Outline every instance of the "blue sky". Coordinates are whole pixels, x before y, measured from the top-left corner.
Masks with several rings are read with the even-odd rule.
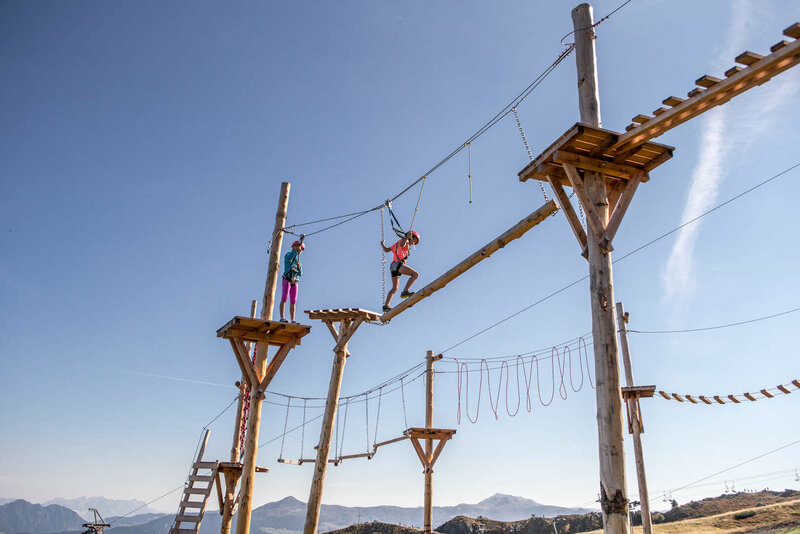
[[[232,401],[239,372],[229,347],[213,333],[233,315],[244,315],[263,290],[266,255],[281,180],[291,181],[289,224],[372,208],[403,189],[464,141],[540,74],[564,50],[559,40],[571,30],[570,4],[561,2],[441,3],[340,2],[335,4],[31,2],[0,2],[0,180],[0,405],[0,495],[37,501],[94,494],[147,501],[182,484],[200,429]],[[794,243],[799,170],[793,171],[614,266],[615,290],[638,330],[687,329],[739,321],[796,308],[800,289],[796,274],[800,253]],[[620,131],[639,113],[651,113],[667,95],[682,96],[702,74],[721,75],[744,49],[765,53],[800,16],[796,1],[633,1],[598,28],[597,46],[602,117],[605,128]],[[435,423],[459,431],[436,465],[436,503],[474,502],[500,491],[558,505],[591,505],[598,488],[594,394],[587,388],[511,418],[501,410],[496,421],[484,395],[479,422],[458,424],[455,363],[445,359],[437,376]],[[640,188],[615,241],[617,258],[723,201],[798,163],[800,71],[795,69],[656,140],[676,147],[675,155]],[[355,395],[421,362],[427,350],[441,351],[584,276],[587,266],[561,213],[384,327],[363,326],[352,341],[342,392]],[[427,179],[415,225],[423,236],[409,263],[421,273],[420,287],[542,205],[539,186],[515,178],[529,160],[512,115],[472,143],[473,204],[468,204],[467,155],[462,151]],[[745,405],[693,406],[656,399],[646,402],[644,447],[653,497],[800,439],[794,426],[800,393]],[[636,381],[679,393],[728,394],[770,387],[796,379],[797,313],[730,329],[671,335],[630,335]],[[377,212],[308,239],[298,308],[379,307],[381,291],[380,219]],[[590,330],[588,286],[584,281],[446,353],[447,358],[487,358],[528,352],[575,338]],[[422,471],[409,444],[400,442],[369,461],[354,461],[329,470],[324,502],[347,505],[421,505]],[[518,108],[534,155],[578,121],[574,59],[570,56]],[[271,388],[296,397],[325,397],[332,359],[330,335],[320,323],[283,366]],[[799,444],[672,495],[680,501],[723,492],[725,480],[741,479],[736,488],[799,487],[793,474],[768,475],[800,468]],[[259,461],[272,470],[257,481],[256,505],[291,494],[306,501],[312,468],[276,464],[281,439],[263,447]],[[378,439],[396,437],[405,425],[399,390],[383,397]],[[349,414],[344,452],[361,452],[367,441],[362,403]],[[209,454],[224,459],[230,447],[232,412],[213,423]],[[409,426],[424,424],[421,380],[404,389]],[[265,405],[261,442],[282,434],[286,408]],[[410,221],[419,189],[394,203],[399,218]],[[299,456],[300,434],[285,438],[284,457]],[[620,1],[596,1],[595,18],[614,10]],[[319,433],[318,421],[307,426],[305,456]],[[153,506],[172,511],[180,496],[173,494]],[[628,452],[630,495],[636,495],[635,476]],[[301,409],[292,409],[289,423],[301,423]]]

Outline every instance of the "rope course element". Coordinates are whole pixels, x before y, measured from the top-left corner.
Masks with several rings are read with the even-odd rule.
[[[589,362],[587,344],[583,338],[579,338],[574,348],[577,353],[577,368],[580,373],[580,381],[577,385],[574,377],[573,350],[570,346],[552,347],[550,356],[531,355],[528,359],[521,355],[516,356],[510,365],[508,360],[502,360],[495,369],[499,369],[496,391],[493,392],[491,368],[487,359],[481,359],[477,369],[470,369],[467,362],[454,359],[457,371],[457,423],[461,424],[462,400],[462,391],[464,391],[464,413],[469,421],[474,424],[479,420],[484,374],[486,375],[489,406],[497,421],[500,408],[500,395],[503,388],[503,375],[505,371],[505,409],[509,417],[515,417],[520,409],[522,398],[520,380],[521,375],[526,395],[525,408],[529,414],[532,410],[531,388],[535,374],[538,399],[540,404],[545,407],[552,403],[557,393],[565,401],[568,396],[566,381],[567,373],[569,377],[569,388],[576,393],[582,389],[587,377],[591,388],[595,387],[592,379]],[[540,361],[550,359],[551,371],[550,397],[546,401],[542,393]],[[470,414],[470,401],[469,378],[470,372],[478,372],[480,380],[478,386],[474,419]],[[512,411],[509,402],[509,387],[512,383],[510,372],[512,365],[515,369],[515,378],[517,393],[517,403]],[[556,367],[558,367],[558,383],[556,379]],[[587,375],[584,376],[584,361]]]
[[[649,331],[628,329],[628,333],[649,334],[663,334],[684,333],[706,331],[726,328],[753,323],[786,315],[799,311],[800,311],[800,306],[789,310],[762,317],[714,326],[679,330],[653,330]]]
[[[613,260],[612,264],[616,264],[662,240],[685,227],[690,225],[721,208],[737,200],[763,186],[785,175],[800,166],[800,161],[721,203],[691,219],[651,240],[629,252]],[[588,279],[588,274],[549,294],[544,297],[473,334],[465,338],[453,345],[439,352],[443,354],[481,335],[507,321],[527,311],[540,304]]]
[[[418,184],[425,181],[428,177],[455,156],[508,115],[528,97],[549,75],[567,57],[571,54],[575,47],[573,43],[566,47],[551,64],[520,93],[495,115],[475,132],[427,171],[400,192],[389,200],[393,202],[402,196]],[[282,231],[298,236],[292,230],[299,227],[337,220],[338,222],[312,232],[305,232],[307,237],[326,231],[356,219],[368,213],[382,209],[385,203],[365,210],[291,225],[284,227]]]
[[[701,395],[690,395],[686,394],[680,395],[676,393],[668,393],[664,391],[658,391],[659,395],[666,400],[675,400],[681,403],[685,401],[694,404],[707,404],[705,405],[731,403],[738,404],[745,401],[749,401],[754,402],[761,399],[772,398],[781,393],[788,395],[793,391],[800,389],[800,381],[795,379],[789,383],[779,385],[773,388],[766,389],[762,389],[756,392],[746,392],[739,395],[711,395],[707,396]]]
[[[513,107],[511,111],[512,111],[519,129],[522,139],[530,159],[530,161],[534,161],[534,157],[528,142],[517,111],[517,107]],[[538,181],[545,203],[549,201],[548,195],[542,181]]]
[[[472,187],[471,166],[471,142],[465,143],[468,153],[468,171],[469,193],[469,204],[472,204],[473,200],[472,199]]]

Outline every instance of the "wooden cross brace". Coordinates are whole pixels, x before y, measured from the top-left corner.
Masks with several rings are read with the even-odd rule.
[[[249,351],[241,337],[231,337],[229,339],[243,376],[252,391],[257,391],[259,396],[263,397],[264,393],[288,355],[291,350],[296,345],[296,340],[288,341],[278,346],[278,350],[269,363],[262,377],[249,357]],[[268,343],[258,342],[256,351],[268,350]]]
[[[560,161],[566,175],[586,215],[587,226],[605,252],[613,250],[612,241],[621,223],[625,213],[640,183],[649,179],[648,172],[635,169],[630,169],[628,180],[613,180],[610,185],[606,180],[610,216],[606,225],[602,219],[597,209],[598,204],[596,200],[591,198],[582,177],[574,163],[592,172],[596,171],[585,167],[593,167],[589,158],[581,158],[580,162],[575,157],[567,158],[565,153],[564,159]],[[588,257],[587,246],[587,236],[558,177],[547,175],[547,179],[551,186],[572,230],[582,248],[584,257]],[[613,171],[618,174],[622,172]]]
[[[626,402],[627,411],[628,429],[630,434],[634,434],[634,423],[639,433],[644,433],[643,423],[639,401],[642,397],[646,398],[653,397],[655,390],[655,386],[631,386],[621,388],[623,400]]]
[[[336,342],[336,344],[333,349],[334,354],[338,354],[344,347],[345,356],[349,357],[350,353],[345,347],[363,321],[363,317],[359,316],[354,319],[342,319],[340,330],[338,330],[334,324],[335,320],[333,319],[329,319],[323,320],[330,332]]]
[[[433,473],[433,467],[441,453],[447,441],[455,434],[456,430],[444,429],[410,428],[404,433],[409,437],[413,447],[417,454],[423,466],[423,473]],[[425,450],[420,440],[431,441],[438,441],[436,447],[430,455],[426,454]]]

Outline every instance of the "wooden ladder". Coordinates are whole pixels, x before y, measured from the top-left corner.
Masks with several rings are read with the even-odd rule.
[[[199,452],[190,472],[173,526],[170,530],[169,534],[198,534],[208,499],[211,494],[218,465],[217,461],[211,462],[203,461],[203,456],[208,439],[210,430],[206,429]],[[199,496],[201,500],[192,500],[192,496]],[[189,525],[182,529],[181,523]]]

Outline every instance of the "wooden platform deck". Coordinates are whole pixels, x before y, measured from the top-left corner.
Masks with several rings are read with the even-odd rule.
[[[612,148],[618,141],[621,134],[580,123],[576,123],[520,172],[518,174],[520,182],[532,179],[547,181],[548,175],[559,179],[562,185],[571,186],[562,165],[564,163],[572,164],[576,168],[599,172],[613,179],[626,181],[633,176],[643,172],[647,173],[672,157],[674,147],[656,143],[646,142],[628,151],[619,151]],[[642,182],[648,179],[646,174]]]
[[[279,346],[294,341],[295,345],[300,345],[300,339],[310,332],[312,326],[272,321],[241,316],[236,316],[217,331],[217,337],[227,339],[238,338],[244,341],[255,342],[265,342],[269,344]]]
[[[314,319],[326,321],[334,321],[353,320],[359,317],[366,321],[376,321],[380,320],[381,314],[371,311],[359,308],[343,308],[341,309],[332,309],[310,310],[304,311],[308,315],[310,319]]]

